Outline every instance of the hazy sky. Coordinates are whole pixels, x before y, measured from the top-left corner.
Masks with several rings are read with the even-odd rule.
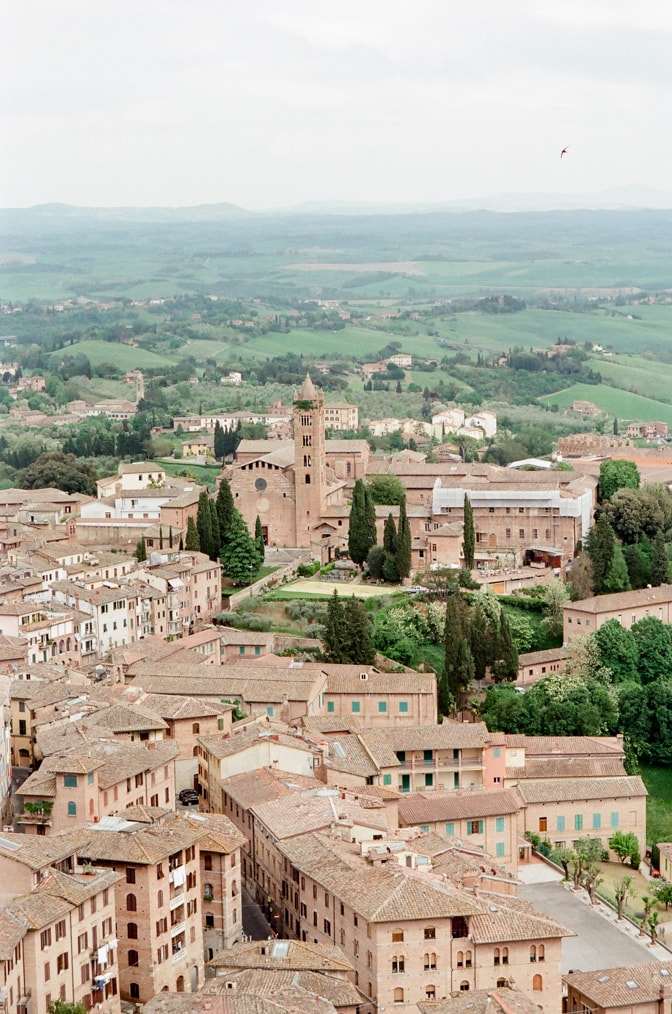
[[[23,206],[56,200],[81,205],[187,205],[226,201],[252,209],[284,206],[310,200],[437,202],[509,192],[589,194],[635,183],[669,191],[672,179],[672,4],[667,0],[476,0],[343,0],[330,4],[316,0],[60,0],[4,0],[2,21],[3,51],[0,66],[0,206]],[[567,144],[570,152],[561,162],[559,152]]]

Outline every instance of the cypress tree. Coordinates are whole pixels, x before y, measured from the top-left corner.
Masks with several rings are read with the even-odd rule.
[[[627,568],[631,589],[639,589],[644,588],[647,582],[646,575],[642,558],[639,547],[634,544],[624,547],[623,552]]]
[[[483,610],[478,603],[472,609],[470,614],[469,631],[470,648],[474,662],[474,676],[479,681],[485,678],[487,667],[490,663],[491,641],[487,620]]]
[[[353,596],[345,601],[344,608],[344,621],[347,634],[347,660],[350,664],[365,665],[372,665],[375,659],[375,650],[372,637],[371,626],[364,604]]]
[[[394,556],[397,549],[397,530],[394,519],[391,512],[385,522],[383,540],[383,547],[387,555]]]
[[[220,549],[220,540],[219,521],[215,501],[208,495],[208,501],[210,516],[210,527],[212,538],[212,549],[210,554],[210,559],[214,561],[219,559]]]
[[[200,544],[199,533],[193,517],[189,517],[187,520],[186,547],[186,551],[200,551]]]
[[[160,526],[159,531],[159,548],[161,551],[164,547],[164,540],[162,526]]]
[[[216,459],[223,462],[226,455],[227,443],[224,431],[219,421],[216,420],[214,434],[214,455]]]
[[[348,549],[351,560],[358,565],[363,564],[367,557],[370,548],[376,544],[375,507],[371,496],[362,479],[357,479],[354,486],[349,522]]]
[[[461,666],[464,661],[464,654],[461,644],[464,639],[464,631],[462,603],[458,594],[454,593],[448,595],[446,606],[444,637],[445,660],[443,670],[438,682],[438,699],[439,713],[445,715],[454,709],[456,705],[459,688]]]
[[[396,568],[401,579],[409,576],[411,571],[411,556],[412,544],[410,527],[407,514],[405,495],[400,504],[400,512],[399,525],[397,539],[397,547],[395,557]]]
[[[586,539],[586,551],[592,562],[594,590],[596,595],[603,594],[605,581],[609,572],[614,554],[615,538],[614,532],[605,515],[601,514],[590,530]]]
[[[220,483],[216,500],[216,505],[219,524],[219,536],[220,549],[226,544],[228,528],[235,508],[229,483],[226,478],[222,478]]]
[[[653,586],[657,586],[669,583],[669,560],[666,547],[662,533],[658,533],[653,540],[649,583]]]
[[[265,545],[261,521],[259,516],[257,514],[255,521],[255,533],[254,537],[257,554],[258,564],[257,569],[259,569],[263,566],[265,555]]]
[[[615,542],[611,565],[607,574],[604,580],[603,587],[605,593],[612,593],[630,590],[631,586],[628,569],[622,548],[618,542]]]
[[[257,549],[254,541],[241,514],[234,508],[228,530],[227,542],[221,551],[220,558],[224,571],[234,584],[241,584],[248,583],[257,568]]]
[[[473,510],[468,496],[465,492],[464,501],[464,519],[463,542],[463,553],[466,569],[472,570],[474,566],[475,544],[475,533],[473,517]]]
[[[329,662],[340,664],[344,663],[348,660],[347,653],[348,632],[346,624],[344,606],[335,589],[327,607],[327,614],[323,639],[324,657]]]
[[[200,551],[206,554],[211,558],[213,553],[214,541],[209,501],[209,494],[204,489],[199,496],[196,525],[198,530]]]
[[[173,546],[173,538],[174,538],[172,526],[173,525],[169,526],[169,537],[168,535],[169,542],[169,546],[172,550]]]
[[[147,559],[147,553],[145,536],[143,535],[136,545],[136,551],[135,555],[138,562],[145,562]]]
[[[492,666],[492,677],[495,682],[501,682],[505,681],[512,682],[517,679],[518,671],[518,653],[513,641],[509,624],[504,612],[502,611],[499,624],[499,633],[496,650],[496,656]]]
[[[178,549],[179,553],[184,551],[184,541],[182,535],[180,535]]]

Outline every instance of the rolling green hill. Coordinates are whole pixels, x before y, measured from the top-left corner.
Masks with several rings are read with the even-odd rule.
[[[606,412],[617,417],[619,421],[658,420],[666,422],[672,427],[672,405],[603,385],[576,384],[566,389],[539,399],[541,403],[549,405],[556,404],[561,408],[569,408],[574,400],[583,400],[591,402]]]

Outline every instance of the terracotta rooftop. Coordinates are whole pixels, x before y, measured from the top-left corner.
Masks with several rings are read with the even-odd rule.
[[[595,1007],[634,1009],[635,1004],[657,1004],[660,1000],[662,987],[672,991],[672,960],[670,961],[646,963],[626,967],[602,969],[588,972],[574,972],[563,976],[563,982],[580,992],[588,1003]]]
[[[539,1008],[536,1002],[516,988],[499,987],[495,989],[473,990],[452,997],[436,1001],[418,1001],[417,1006],[421,1014],[539,1014]]]
[[[22,915],[18,912],[13,914],[6,907],[0,910],[0,961],[13,960],[14,956],[14,949],[27,933],[28,929],[28,924]]]
[[[573,779],[569,778],[534,782],[524,782],[518,786],[523,802],[529,804],[551,802],[574,802],[578,800],[600,799],[601,800],[644,796],[648,795],[645,785],[639,776],[626,776],[617,778]]]
[[[324,944],[304,942],[292,939],[287,941],[281,940],[260,940],[244,943],[237,943],[227,950],[219,954],[209,962],[210,967],[221,969],[271,969],[282,971],[352,972],[353,966],[343,951],[336,947]]]
[[[474,819],[505,814],[517,814],[520,807],[520,800],[515,790],[489,790],[463,792],[458,791],[404,794],[399,802],[399,815],[400,825],[411,825],[465,819]]]

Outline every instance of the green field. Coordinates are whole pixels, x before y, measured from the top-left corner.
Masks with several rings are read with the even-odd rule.
[[[648,765],[641,765],[641,774],[649,794],[647,801],[647,844],[652,844],[664,841],[672,841],[672,778],[668,767]]]
[[[140,369],[155,367],[159,368],[175,364],[178,360],[172,356],[166,356],[136,347],[94,339],[92,340],[76,342],[50,353],[50,359],[55,366],[66,357],[73,357],[80,353],[87,356],[92,366],[98,366],[102,363],[111,363],[124,370]]]
[[[624,390],[672,404],[672,364],[653,360],[642,356],[627,356],[621,355],[606,359],[602,358],[596,362],[593,368],[600,372],[606,383]]]
[[[221,471],[221,465],[197,465],[189,463],[188,461],[178,460],[161,459],[160,463],[169,476],[185,477],[184,473],[200,485],[208,486],[214,489],[214,484]]]
[[[556,404],[561,408],[569,408],[574,400],[583,400],[590,401],[604,411],[617,417],[619,421],[648,420],[657,420],[665,422],[672,426],[672,404],[667,404],[648,398],[611,387],[600,385],[575,384],[567,389],[538,399],[543,404],[549,405]]]

